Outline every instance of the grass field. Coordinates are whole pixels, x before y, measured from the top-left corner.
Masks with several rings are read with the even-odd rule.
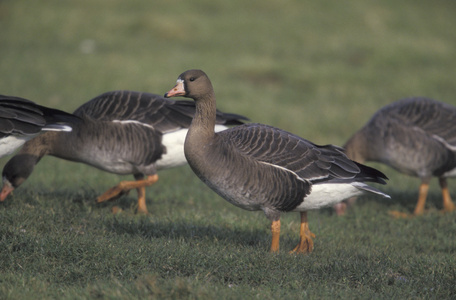
[[[205,70],[212,80],[220,109],[245,115],[255,121],[280,127],[320,144],[342,144],[383,105],[407,96],[427,96],[456,105],[456,2],[447,0],[425,1],[335,1],[234,1],[46,0],[40,1],[2,0],[0,6],[0,93],[24,97],[42,104],[70,111],[97,95],[110,90],[127,89],[162,94],[170,89],[181,72],[194,67]],[[306,256],[294,256],[287,253],[298,241],[299,215],[295,213],[282,216],[281,252],[275,256],[267,252],[270,244],[269,222],[261,212],[248,212],[232,206],[204,186],[187,167],[160,172],[160,181],[147,191],[149,216],[135,216],[135,192],[112,203],[95,205],[94,198],[125,177],[105,173],[81,164],[45,157],[37,166],[30,179],[0,206],[0,299],[19,299],[309,299],[454,299],[456,295],[456,214],[439,214],[441,198],[437,183],[433,180],[427,206],[431,213],[415,219],[398,220],[388,217],[388,210],[412,211],[416,203],[418,180],[401,175],[382,165],[372,164],[390,176],[389,185],[379,187],[392,196],[392,200],[363,197],[345,217],[336,217],[329,208],[309,213],[311,230],[316,234],[314,253]],[[124,210],[119,214],[109,213],[115,204]],[[449,181],[454,196],[454,180]],[[2,158],[0,168],[9,159]]]

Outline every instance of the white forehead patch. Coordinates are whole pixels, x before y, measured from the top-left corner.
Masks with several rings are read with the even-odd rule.
[[[184,80],[179,78],[180,79],[177,79],[176,83],[179,84],[180,83],[184,83]]]

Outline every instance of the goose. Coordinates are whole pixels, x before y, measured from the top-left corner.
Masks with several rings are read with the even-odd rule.
[[[431,177],[438,177],[442,193],[444,211],[454,211],[456,208],[450,197],[446,178],[456,176],[456,107],[431,99],[423,97],[414,97],[400,100],[385,106],[376,112],[368,122],[347,141],[344,147],[348,157],[360,163],[371,161],[379,162],[387,165],[402,173],[420,178],[419,195],[413,214],[415,216],[423,214]],[[398,217],[407,217],[409,214],[392,211],[392,215]]]
[[[187,134],[184,146],[184,153],[191,168],[198,177],[215,192],[235,206],[251,211],[262,210],[271,223],[272,242],[270,252],[279,252],[280,228],[280,216],[282,212],[300,211],[301,220],[300,229],[300,241],[291,253],[310,253],[313,249],[313,234],[308,227],[307,211],[332,205],[352,196],[370,192],[385,197],[389,196],[365,183],[369,181],[384,184],[387,177],[375,169],[359,164],[348,159],[341,148],[333,145],[319,146],[289,132],[267,125],[251,123],[238,126],[216,133],[213,128],[216,118],[216,103],[214,90],[208,77],[202,70],[188,70],[179,76],[176,84],[164,97],[184,96],[193,99],[196,104],[196,112]]]
[[[44,132],[49,131],[60,131],[67,132],[71,131],[71,127],[67,123],[75,120],[76,117],[68,113],[55,109],[42,106],[23,98],[12,96],[0,95],[0,157],[6,156],[11,154],[20,147],[27,141]]]
[[[145,187],[154,184],[158,179],[157,171],[186,164],[183,148],[184,139],[195,110],[193,100],[172,101],[155,94],[122,90],[107,92],[96,97],[76,109],[74,114],[81,119],[71,124],[73,131],[69,133],[47,132],[27,142],[19,152],[7,162],[3,170],[3,188],[0,194],[0,200],[4,201],[7,196],[30,176],[35,166],[44,155],[50,155],[71,161],[84,163],[107,172],[123,175],[133,174],[135,181],[122,181],[98,197],[96,202],[101,202],[114,199],[137,188],[138,198],[137,212],[147,214]],[[226,129],[228,125],[238,125],[248,118],[239,115],[223,113],[218,111],[214,127],[217,131]]]

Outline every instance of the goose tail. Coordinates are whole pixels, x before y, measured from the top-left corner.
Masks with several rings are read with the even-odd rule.
[[[387,195],[389,194],[384,193],[381,191],[362,182],[356,182],[352,183],[352,185],[360,190],[371,193],[379,195],[385,198],[391,199],[391,196]]]

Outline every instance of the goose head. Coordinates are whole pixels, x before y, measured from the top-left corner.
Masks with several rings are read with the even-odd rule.
[[[28,155],[16,155],[6,164],[3,170],[2,174],[3,186],[0,193],[0,201],[3,202],[11,192],[27,180],[27,179],[31,174],[38,159],[36,156]]]
[[[212,98],[214,93],[213,88],[211,82],[205,72],[201,70],[194,69],[183,72],[178,78],[176,85],[168,92],[163,96],[167,98],[181,96],[194,99],[196,101],[206,98]]]

